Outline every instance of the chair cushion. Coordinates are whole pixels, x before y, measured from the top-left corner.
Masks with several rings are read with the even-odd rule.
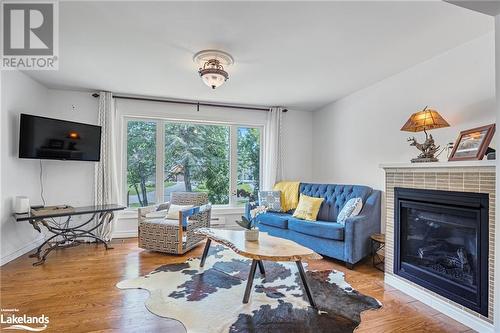
[[[288,228],[291,230],[312,236],[330,239],[335,240],[344,240],[344,227],[338,223],[326,221],[321,221],[319,220],[314,222],[306,221],[298,219],[292,217],[288,221]]]
[[[143,223],[150,224],[164,225],[173,227],[178,228],[179,226],[179,220],[177,219],[171,219],[165,218],[163,219],[160,218],[156,219],[149,219],[143,222]],[[183,228],[184,232],[186,229],[186,228],[184,225]]]
[[[264,213],[257,216],[256,219],[257,222],[260,223],[270,226],[285,229],[287,229],[288,225],[287,222],[290,217],[291,219],[291,215],[283,213],[279,213],[269,212],[268,213]]]
[[[180,211],[188,209],[193,208],[193,205],[179,205],[171,204],[166,217],[168,219],[178,219],[179,217],[179,213]]]
[[[146,214],[145,217],[149,219],[161,218],[165,218],[167,216],[168,212],[167,210],[162,210],[158,211],[154,211]]]

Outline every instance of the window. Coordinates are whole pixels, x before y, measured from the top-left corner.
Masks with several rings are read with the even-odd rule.
[[[127,124],[127,203],[129,207],[138,207],[150,205],[156,202],[156,123],[149,121],[129,121]]]
[[[131,208],[139,207],[170,200],[170,193],[179,191],[207,192],[211,203],[215,205],[242,206],[245,202],[256,200],[260,184],[261,128],[226,124],[203,124],[192,122],[181,122],[162,120],[148,120],[126,119],[127,134],[127,161],[126,179],[127,205]]]
[[[256,201],[260,185],[260,131],[258,128],[242,127],[238,127],[237,132],[237,156],[238,160],[237,169],[237,204],[242,205],[249,201]]]
[[[229,140],[230,130],[229,126],[211,125],[202,125],[187,123],[165,123],[165,163],[164,167],[165,177],[165,200],[169,200],[171,192],[180,191],[199,191],[208,192],[210,203],[225,205],[230,203],[229,189],[230,179],[229,175],[230,163],[230,145]]]

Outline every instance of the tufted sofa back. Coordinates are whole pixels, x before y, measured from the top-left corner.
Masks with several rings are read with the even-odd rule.
[[[371,187],[359,185],[320,184],[302,183],[300,185],[299,192],[308,196],[315,197],[321,197],[325,199],[321,206],[318,216],[318,220],[327,221],[336,221],[338,214],[348,200],[356,197],[360,197],[364,203],[372,191]]]

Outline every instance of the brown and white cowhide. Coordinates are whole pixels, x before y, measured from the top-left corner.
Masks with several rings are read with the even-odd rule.
[[[183,263],[164,265],[145,276],[120,282],[116,286],[121,289],[139,288],[148,290],[150,294],[145,305],[153,313],[159,316],[175,319],[181,322],[189,333],[231,332],[316,332],[351,332],[360,324],[360,313],[365,310],[378,308],[382,305],[375,299],[361,294],[351,288],[344,279],[343,273],[331,270],[323,271],[307,271],[307,277],[319,310],[312,309],[304,296],[297,269],[294,263],[286,263],[264,262],[266,275],[264,279],[257,269],[252,292],[248,304],[243,304],[242,300],[250,267],[251,261],[220,245],[212,246],[204,268],[199,268],[200,260],[196,257]]]

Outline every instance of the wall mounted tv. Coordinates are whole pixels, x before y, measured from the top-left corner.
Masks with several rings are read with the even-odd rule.
[[[101,127],[99,126],[56,119],[36,116],[21,113],[20,121],[19,158],[42,159],[70,160],[87,161],[100,161]]]

